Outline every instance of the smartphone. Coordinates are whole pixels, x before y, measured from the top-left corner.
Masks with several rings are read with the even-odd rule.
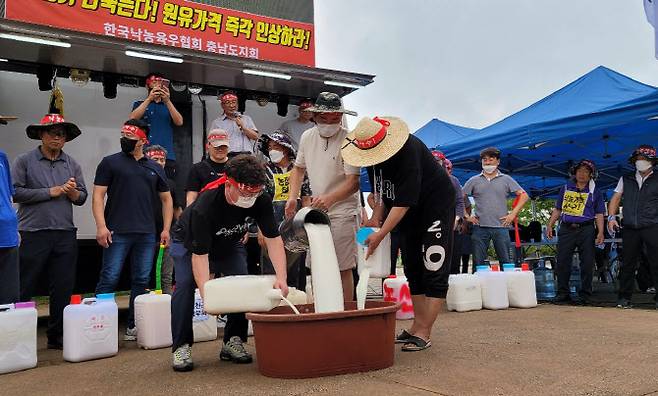
[[[164,78],[160,80],[160,82],[163,87],[169,88],[170,82],[170,80],[166,79],[164,79]]]

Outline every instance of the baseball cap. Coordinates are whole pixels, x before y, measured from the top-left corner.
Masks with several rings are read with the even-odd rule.
[[[227,132],[221,129],[214,129],[210,131],[210,132],[207,138],[207,142],[213,147],[218,147],[223,145],[225,146],[229,146],[229,138]]]

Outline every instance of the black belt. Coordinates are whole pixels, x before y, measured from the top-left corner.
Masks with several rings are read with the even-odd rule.
[[[589,221],[579,222],[567,222],[563,221],[560,226],[562,226],[574,229],[580,228],[592,225],[594,225],[594,220],[587,220]]]

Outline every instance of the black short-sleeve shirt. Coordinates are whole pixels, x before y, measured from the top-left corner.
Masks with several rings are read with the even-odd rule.
[[[414,216],[423,213],[426,207],[433,205],[444,207],[455,207],[455,190],[448,174],[436,161],[423,142],[411,134],[403,147],[389,159],[379,164],[367,168],[369,178],[375,192],[380,192],[387,210],[393,207],[409,207],[410,209],[403,222],[408,224]]]
[[[204,192],[188,207],[184,211],[176,225],[173,233],[174,239],[184,243],[186,249],[197,255],[209,254],[213,257],[221,257],[222,250],[229,248],[234,243],[242,238],[248,230],[249,225],[254,219],[264,236],[268,238],[280,236],[274,218],[271,195],[265,193],[258,197],[254,205],[249,208],[242,208],[229,204],[225,197],[225,186],[221,185],[218,187]]]
[[[136,161],[133,156],[121,152],[103,158],[96,170],[94,185],[108,186],[105,208],[105,219],[108,230],[118,233],[155,233],[155,222],[154,213],[155,199],[159,199],[158,193],[170,191],[163,168],[158,163],[146,157]]]
[[[201,161],[193,165],[189,172],[188,179],[187,177],[186,191],[193,191],[198,192],[209,183],[219,179],[224,174],[224,170],[226,163],[217,163],[208,158],[206,158]]]

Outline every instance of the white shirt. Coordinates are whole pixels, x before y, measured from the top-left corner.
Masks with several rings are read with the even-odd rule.
[[[360,168],[348,165],[343,161],[341,153],[341,146],[348,133],[343,127],[337,134],[330,138],[322,138],[316,126],[302,133],[295,163],[296,166],[307,169],[306,170],[314,197],[334,191],[345,179],[345,175],[360,175]],[[359,203],[358,192],[335,204],[329,209],[329,217],[338,216],[357,215]]]
[[[653,174],[653,169],[647,176],[643,177],[641,175],[639,171],[636,171],[635,176],[637,182],[640,189],[641,189],[643,183],[649,176]],[[624,185],[623,181],[623,177],[622,176],[619,180],[614,192],[617,193],[623,194]]]
[[[211,123],[211,130],[217,128],[225,130],[228,134],[229,138],[229,152],[247,152],[254,153],[254,140],[248,138],[240,129],[236,122],[228,118],[224,112],[220,116]],[[241,115],[244,126],[249,129],[257,130],[253,121],[248,115]]]

